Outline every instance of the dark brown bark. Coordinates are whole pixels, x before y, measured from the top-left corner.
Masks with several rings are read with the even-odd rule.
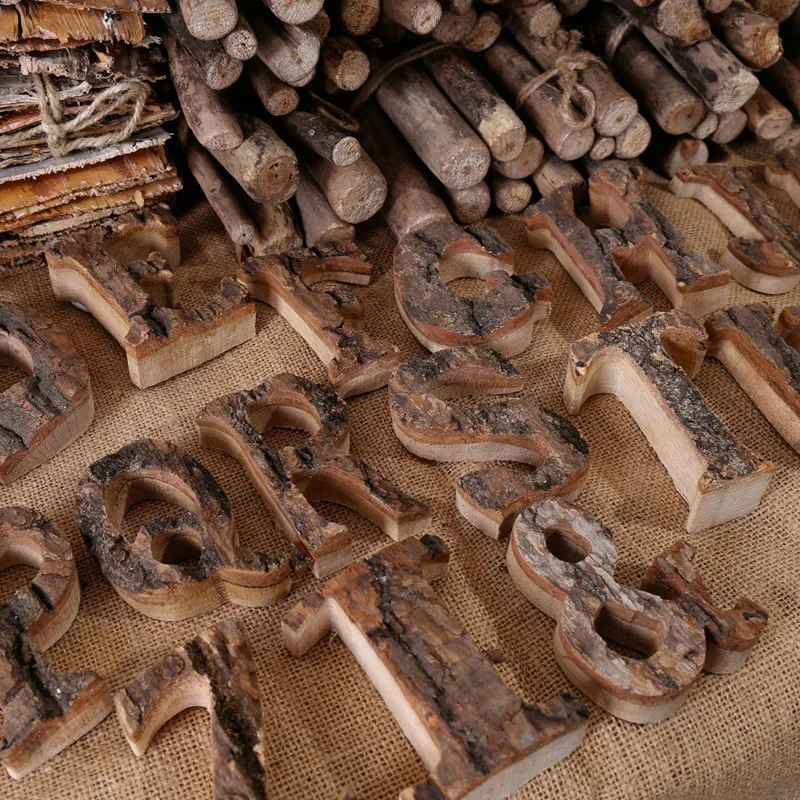
[[[395,249],[394,264],[395,292],[401,313],[412,331],[426,346],[449,347],[463,344],[488,345],[508,356],[524,351],[530,342],[530,330],[534,321],[546,317],[550,310],[552,290],[546,280],[536,273],[512,275],[513,254],[507,243],[490,228],[476,226],[463,229],[450,222],[433,223],[403,238]],[[473,299],[461,298],[448,289],[447,282],[458,277],[478,277],[487,281],[487,291],[483,296]]]
[[[534,465],[534,471],[521,471],[502,466],[484,468],[462,477],[458,482],[457,503],[460,510],[469,509],[468,519],[494,538],[506,535],[522,509],[545,496],[560,494],[572,496],[579,491],[587,474],[589,463],[588,445],[570,422],[526,398],[473,405],[460,405],[446,399],[463,395],[504,394],[523,389],[522,378],[510,362],[493,351],[470,348],[454,348],[436,352],[423,359],[410,361],[395,372],[389,385],[389,406],[395,433],[407,449],[421,457],[442,461],[510,460]]]
[[[623,240],[612,231],[591,231],[575,214],[572,196],[568,190],[563,189],[544,196],[525,213],[525,221],[529,239],[534,246],[549,249],[578,283],[586,294],[585,283],[592,293],[585,295],[595,308],[604,329],[610,329],[640,317],[649,311],[649,301],[645,300],[618,267],[612,255],[616,246],[624,246]],[[562,252],[567,260],[561,259]]]
[[[172,717],[181,711],[200,702],[208,709],[211,721],[211,739],[213,800],[266,800],[265,748],[261,697],[256,667],[250,649],[243,622],[231,619],[220,623],[198,634],[181,647],[167,653],[115,695],[117,714],[124,733],[134,752],[140,756],[146,751],[154,734]]]
[[[324,519],[311,505],[310,500],[328,500],[354,509],[397,539],[418,533],[430,524],[430,515],[426,506],[405,494],[363,461],[348,454],[350,425],[348,407],[341,397],[329,388],[290,374],[281,374],[254,388],[223,397],[206,406],[197,418],[203,444],[226,451],[238,459],[291,542],[299,550],[302,560],[310,561],[316,577],[324,577],[350,564],[352,536],[346,526]],[[301,447],[287,446],[278,451],[269,447],[264,434],[271,425],[290,423],[296,425],[297,409],[310,420],[309,441]]]
[[[524,703],[502,683],[491,665],[427,583],[446,572],[449,553],[441,538],[427,536],[390,546],[328,581],[288,614],[283,621],[284,641],[295,655],[303,655],[333,624],[355,629],[386,672],[386,677],[370,676],[381,681],[381,692],[399,692],[426,733],[408,732],[413,744],[436,766],[427,780],[400,793],[411,800],[460,800],[506,770],[520,770],[503,785],[505,791],[518,788],[578,745],[589,712],[572,694],[563,694],[537,706]],[[551,743],[560,753],[542,761],[531,758],[537,750]],[[325,606],[333,602],[341,611],[342,623],[332,622]],[[528,768],[522,768],[521,760],[528,758]]]
[[[84,541],[115,590],[137,610],[157,619],[186,619],[229,602],[250,605],[267,605],[285,597],[291,586],[290,562],[284,556],[245,551],[238,545],[230,503],[211,473],[201,464],[169,442],[143,439],[95,462],[77,489],[78,522]],[[141,527],[132,543],[127,540],[119,524],[130,506],[150,498],[179,502],[185,511],[173,517],[157,517]]]
[[[147,283],[157,279],[170,285],[174,277],[167,263],[177,265],[177,225],[171,214],[147,211],[140,215],[128,215],[112,230],[97,227],[60,241],[47,255],[51,283],[57,298],[103,309],[114,321],[109,330],[126,352],[131,380],[142,389],[194,367],[255,336],[254,307],[245,289],[230,278],[223,279],[211,300],[205,305],[192,308],[171,308],[157,305],[147,290]],[[212,338],[208,335],[221,330],[222,335]],[[204,346],[190,347],[192,341]],[[128,263],[117,260],[116,253]]]
[[[371,279],[372,267],[361,250],[351,242],[319,243],[315,248],[302,248],[277,256],[249,259],[238,277],[257,300],[271,304],[283,314],[282,305],[291,309],[286,321],[294,326],[326,365],[332,385],[345,397],[377,389],[386,384],[393,369],[399,362],[399,351],[394,345],[371,337],[360,330],[363,320],[363,306],[358,315],[343,315],[342,298],[353,304],[350,293],[343,290],[328,292],[309,288],[316,282],[330,280],[363,284]],[[295,317],[299,317],[306,325],[298,327]]]
[[[325,118],[303,110],[295,110],[282,117],[281,124],[288,135],[318,155],[338,166],[349,166],[361,157],[361,148],[357,138]]]
[[[68,335],[46,317],[35,310],[3,301],[0,305],[0,365],[11,364],[21,367],[30,374],[0,394],[0,483],[8,484],[40,465],[76,440],[91,424],[94,411],[88,366]]]
[[[547,499],[528,507],[520,516],[513,529],[508,552],[509,571],[522,592],[536,606],[559,621],[555,639],[556,658],[571,680],[607,711],[623,719],[641,723],[661,721],[671,715],[683,701],[702,670],[705,657],[705,640],[702,625],[672,604],[648,592],[620,585],[613,576],[618,557],[611,533],[594,517],[562,499]],[[605,639],[642,651],[644,658],[625,657],[610,647]],[[554,551],[557,546],[569,555],[560,559]]]
[[[686,542],[678,542],[655,558],[647,571],[642,586],[645,590],[658,595],[675,603],[704,629],[707,641],[705,671],[727,673],[734,671],[742,665],[750,651],[758,642],[767,624],[768,614],[761,606],[744,597],[738,598],[732,610],[722,610],[715,605],[703,578],[697,570],[695,564],[695,549]]]

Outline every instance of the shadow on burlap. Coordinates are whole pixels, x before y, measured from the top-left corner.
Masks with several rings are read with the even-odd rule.
[[[287,599],[266,610],[226,607],[192,620],[164,624],[139,615],[116,595],[81,542],[74,517],[73,496],[78,479],[90,462],[139,437],[162,437],[176,443],[208,466],[231,499],[243,546],[266,551],[281,551],[285,542],[236,461],[200,446],[193,419],[200,408],[212,399],[287,370],[324,382],[326,372],[308,347],[275,312],[259,303],[256,338],[194,371],[142,392],[129,383],[124,353],[91,317],[54,299],[44,270],[31,270],[0,283],[0,299],[33,305],[68,330],[89,361],[97,408],[96,419],[88,433],[52,461],[0,493],[1,503],[33,506],[51,518],[71,540],[79,567],[83,596],[80,614],[68,633],[47,654],[56,669],[93,668],[117,690],[169,648],[188,639],[197,630],[232,615],[244,618],[259,671],[265,715],[269,796],[277,799],[334,798],[348,785],[364,800],[387,800],[425,776],[424,767],[368,680],[339,639],[325,639],[302,659],[294,660],[281,646],[279,620],[315,583],[310,575],[300,579]],[[590,703],[591,719],[583,747],[516,793],[514,798],[626,798],[670,800],[800,798],[800,686],[798,580],[800,557],[798,459],[717,362],[707,361],[697,381],[712,410],[752,449],[776,462],[779,471],[760,508],[746,518],[695,536],[684,533],[687,508],[631,417],[612,396],[590,400],[576,420],[591,448],[592,472],[578,503],[601,519],[614,532],[620,555],[618,580],[636,585],[653,556],[682,537],[697,547],[700,566],[720,605],[732,604],[741,593],[761,602],[770,612],[770,624],[760,645],[738,675],[702,677],[676,716],[652,727],[621,722]],[[435,588],[481,648],[501,653],[500,677],[525,700],[536,703],[571,687],[552,655],[553,621],[530,605],[516,589],[504,568],[504,548],[467,524],[454,509],[455,480],[471,466],[427,463],[406,452],[392,434],[385,389],[351,400],[352,448],[408,492],[431,505],[435,532],[452,547],[451,571]],[[16,784],[0,769],[0,797],[12,799],[171,800],[210,796],[209,737],[205,711],[194,709],[166,724],[142,759],[132,755],[114,716],[28,778]],[[516,249],[519,271],[541,271],[553,284],[556,298],[551,318],[535,327],[533,346],[513,360],[527,380],[526,392],[545,406],[565,414],[561,393],[570,342],[598,328],[593,309],[550,254],[527,247],[519,218],[494,223]],[[232,249],[214,215],[202,204],[183,216],[181,229],[184,260],[180,276],[183,303],[200,302],[220,277],[236,270]],[[372,223],[362,231],[363,245],[377,267],[373,285],[358,292],[366,303],[368,331],[401,345],[405,358],[424,354],[394,308],[391,274],[392,237],[381,223]],[[728,238],[722,226],[694,201],[673,198],[660,178],[647,174],[647,191],[698,249],[717,260]],[[340,507],[324,504],[323,513],[352,526],[359,558],[389,543],[373,526]],[[29,572],[17,567],[0,575],[0,600],[4,600]],[[800,216],[781,193],[760,185],[789,220],[798,225]],[[646,283],[642,288],[660,310],[668,307],[656,288]],[[733,303],[767,299],[736,287]],[[800,300],[799,292],[772,300],[779,307]]]

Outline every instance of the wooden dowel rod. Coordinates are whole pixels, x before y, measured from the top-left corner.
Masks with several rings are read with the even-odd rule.
[[[256,55],[258,43],[254,31],[244,16],[240,13],[238,18],[238,22],[232,31],[223,38],[223,46],[225,51],[228,55],[241,61],[245,61],[252,58]]]
[[[470,52],[482,52],[488,49],[498,39],[503,27],[503,22],[497,14],[491,11],[483,11],[479,16],[472,28],[460,41],[464,49]]]
[[[759,74],[761,81],[771,90],[775,93],[777,97],[787,105],[796,117],[800,117],[800,69],[786,58],[781,58],[777,63]]]
[[[317,15],[322,9],[324,0],[263,0],[264,4],[279,20],[288,24],[297,25],[307,22]]]
[[[719,115],[715,114],[714,112],[708,111],[706,115],[691,133],[690,135],[699,139],[706,139],[712,136],[716,131],[719,125]]]
[[[298,227],[294,213],[287,202],[272,204],[250,203],[250,211],[257,228],[256,238],[249,244],[254,255],[259,256],[278,254],[294,250],[302,246],[303,238]]]
[[[407,66],[397,70],[387,77],[376,92],[376,99],[383,110],[422,160],[439,180],[450,188],[468,188],[484,179],[490,164],[490,155],[487,148],[428,77],[417,66]]]
[[[513,179],[521,179],[529,177],[540,164],[544,154],[544,146],[541,141],[530,133],[526,133],[526,137],[521,152],[515,159],[502,162],[492,161],[492,169],[500,174]]]
[[[388,186],[388,194],[381,213],[398,242],[407,235],[433,222],[451,219],[451,215],[441,198],[422,171],[415,156],[397,134],[388,119],[375,107],[369,106],[362,109],[360,116],[361,123],[360,132],[362,145],[376,160],[386,179]]]
[[[758,137],[765,140],[771,140],[779,138],[789,129],[793,121],[792,113],[762,86],[760,84],[754,96],[741,108],[748,116],[747,126]]]
[[[492,173],[491,180],[492,197],[495,205],[500,212],[507,214],[514,214],[522,212],[529,204],[532,197],[532,185],[525,180],[518,180],[507,178],[497,173]]]
[[[281,125],[290,137],[303,145],[316,154],[338,166],[343,167],[349,166],[359,159],[362,151],[358,140],[354,136],[323,117],[303,110],[295,110],[281,118]]]
[[[464,189],[453,190],[441,185],[442,194],[456,222],[461,225],[470,225],[477,224],[485,218],[491,204],[491,192],[486,182],[482,181],[475,186]]]
[[[280,138],[270,126],[262,120],[251,116],[239,115],[238,120],[244,135],[244,140],[238,147],[230,150],[215,150],[210,152],[233,177],[246,193],[255,201],[261,203],[278,203],[289,199],[295,192],[298,181],[298,163],[294,153]]]
[[[210,89],[198,73],[190,56],[178,43],[173,33],[169,30],[163,38],[169,61],[170,74],[187,123],[202,146],[220,150],[229,149],[239,146],[243,139],[242,130],[225,97]]]
[[[616,5],[632,16],[642,28],[646,27],[658,32],[676,47],[686,48],[711,38],[711,30],[697,0],[665,0],[644,6],[636,0],[614,0]]]
[[[381,8],[380,0],[341,0],[339,7],[339,22],[344,33],[354,37],[360,37],[365,36],[373,30],[379,21]]]
[[[320,38],[311,31],[302,26],[286,24],[274,19],[269,22],[264,18],[252,18],[251,22],[258,41],[257,55],[263,62],[279,79],[292,86],[298,87],[306,85],[313,78],[320,51]]]
[[[608,158],[615,152],[616,146],[616,139],[613,137],[605,137],[597,136],[592,147],[587,154],[590,160],[602,160]]]
[[[758,79],[720,42],[714,37],[683,48],[653,28],[640,24],[639,29],[655,49],[702,99],[709,109],[720,115],[741,108],[755,92],[758,86]]]
[[[367,153],[362,151],[361,157],[350,165],[341,167],[314,153],[309,151],[303,154],[303,162],[325,195],[332,208],[338,217],[346,222],[357,224],[374,216],[382,207],[387,195],[387,182],[379,169]]]
[[[534,184],[541,195],[546,195],[563,188],[567,188],[578,203],[585,198],[587,191],[587,182],[578,170],[570,163],[562,160],[552,153],[546,153],[539,168],[533,173],[532,178]]]
[[[238,16],[238,10],[235,0],[178,0],[181,15],[190,34],[198,40],[214,40],[221,39],[232,31],[236,25]]]
[[[625,159],[635,158],[642,154],[647,148],[651,140],[652,132],[650,125],[643,116],[638,115],[628,129],[616,138],[614,155],[618,158]]]
[[[782,56],[783,49],[778,22],[773,17],[757,12],[745,0],[732,0],[731,4],[722,12],[712,17],[712,22],[719,30],[723,41],[744,64],[753,69],[763,69],[772,65]]]
[[[448,49],[433,54],[425,58],[425,63],[437,84],[485,143],[493,159],[500,161],[508,161],[517,157],[521,152],[525,142],[526,130],[523,122],[500,96],[489,82],[462,54]]]
[[[517,8],[511,14],[511,24],[519,27],[529,35],[543,38],[552,35],[560,26],[562,17],[560,11],[553,2],[539,2]]]
[[[243,245],[249,244],[256,236],[256,229],[252,220],[231,183],[232,181],[209,154],[191,135],[187,147],[187,164],[213,210],[222,223],[234,244]]]
[[[322,63],[325,76],[337,87],[344,91],[353,91],[359,89],[368,78],[370,71],[369,59],[366,54],[353,39],[345,36],[330,36],[324,41],[322,49]]]
[[[273,116],[284,116],[297,108],[299,101],[299,95],[297,90],[277,78],[266,65],[257,58],[247,64],[247,74],[253,89],[267,112]]]
[[[612,55],[611,64],[614,74],[650,114],[663,131],[676,135],[690,132],[700,123],[705,113],[704,102],[662,59],[635,30],[631,30],[623,39]],[[601,54],[605,54],[625,19],[612,5],[600,4],[588,30],[592,40]]]
[[[382,0],[382,11],[392,20],[408,30],[421,35],[426,35],[432,32],[438,23],[442,13],[442,8],[437,0]]]
[[[729,143],[737,138],[742,132],[747,124],[747,114],[739,108],[738,110],[725,114],[719,115],[719,123],[716,130],[710,137],[713,142],[720,145]]]
[[[242,72],[242,62],[229,56],[225,51],[221,40],[203,41],[193,36],[188,30],[180,13],[176,11],[163,16],[178,42],[189,55],[196,67],[198,73],[210,88],[218,91],[227,88],[237,81]]]
[[[466,37],[474,27],[478,19],[478,12],[471,6],[465,13],[461,14],[445,11],[436,26],[433,30],[431,36],[436,40],[443,43],[457,43]]]
[[[562,92],[552,85],[547,84],[529,93],[519,109],[542,136],[550,148],[560,157],[566,160],[574,160],[588,152],[594,142],[594,130],[590,127],[570,127],[562,114]],[[510,97],[516,98],[530,83],[541,75],[541,71],[510,42],[500,40],[485,52],[486,64],[497,82]],[[571,108],[567,113],[573,125],[581,123],[581,116]]]
[[[324,194],[307,170],[301,167],[298,187],[294,198],[298,208],[304,234],[306,247],[311,247],[321,243],[339,241],[355,241],[355,228],[350,224],[340,219],[333,210]]]
[[[618,136],[631,125],[638,112],[638,105],[635,99],[625,90],[619,84],[604,64],[591,62],[580,72],[579,81],[594,94],[595,110],[594,128],[602,136]],[[564,51],[549,40],[532,37],[519,27],[513,18],[508,28],[522,48],[536,63],[543,70],[550,70]],[[585,112],[587,108],[587,98],[580,94],[575,93],[572,100]],[[559,85],[564,88],[567,80],[567,76],[561,76],[558,80]]]

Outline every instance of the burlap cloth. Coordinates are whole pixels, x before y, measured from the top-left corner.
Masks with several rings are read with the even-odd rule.
[[[351,786],[362,800],[387,800],[425,776],[425,768],[341,640],[327,638],[300,660],[283,650],[278,621],[315,583],[310,575],[297,582],[289,598],[270,608],[252,610],[229,606],[189,621],[163,624],[140,615],[116,595],[81,542],[74,518],[73,497],[78,478],[91,461],[139,437],[165,437],[184,448],[210,468],[232,502],[243,546],[278,552],[285,542],[240,467],[231,457],[200,447],[194,423],[196,413],[209,400],[287,370],[324,382],[326,372],[309,348],[276,312],[259,304],[256,338],[200,368],[143,392],[130,384],[123,352],[90,316],[54,300],[45,271],[33,270],[0,283],[0,298],[30,304],[57,320],[73,337],[89,361],[97,408],[96,419],[88,433],[49,463],[0,493],[3,504],[29,504],[50,517],[71,539],[78,563],[83,593],[80,615],[66,635],[47,654],[56,668],[94,668],[118,690],[159,655],[203,627],[232,615],[244,618],[259,671],[265,716],[269,797],[335,799],[344,786]],[[591,448],[592,472],[578,502],[612,529],[620,554],[617,578],[636,585],[653,556],[682,537],[697,547],[702,570],[720,604],[731,604],[743,593],[770,610],[769,628],[745,667],[737,675],[701,677],[682,709],[666,722],[642,727],[619,720],[590,703],[591,719],[583,747],[513,795],[517,798],[681,798],[800,798],[800,607],[797,600],[800,551],[798,460],[718,362],[708,360],[697,381],[712,410],[755,451],[777,462],[778,472],[759,509],[743,519],[694,536],[685,534],[686,506],[632,418],[612,396],[595,397],[576,419]],[[504,565],[505,548],[465,523],[454,507],[455,480],[471,466],[428,463],[408,454],[391,433],[385,389],[350,401],[353,450],[433,509],[433,528],[453,548],[450,574],[435,587],[481,648],[503,654],[497,670],[508,686],[528,701],[541,701],[571,686],[555,662],[551,644],[555,623],[528,603],[512,584]],[[0,771],[0,798],[183,800],[210,796],[209,731],[205,712],[196,708],[168,723],[141,759],[132,755],[114,716],[19,784]],[[553,284],[556,298],[551,318],[536,327],[531,348],[513,360],[528,381],[526,391],[544,405],[565,414],[561,393],[569,343],[599,327],[593,309],[552,256],[527,247],[519,218],[494,223],[517,251],[519,271],[541,271]],[[208,296],[219,276],[236,270],[231,247],[209,207],[200,204],[182,217],[181,291],[187,305]],[[392,236],[380,222],[364,228],[362,244],[377,266],[374,284],[358,292],[366,304],[369,331],[400,345],[407,358],[424,354],[395,311],[391,274]],[[672,197],[661,180],[648,173],[647,191],[698,249],[717,259],[729,237],[720,223],[696,202]],[[323,512],[353,527],[359,558],[390,541],[352,512],[326,503]],[[19,566],[1,574],[0,601],[31,573]],[[787,218],[798,225],[800,216],[783,194],[760,185]],[[769,299],[736,287],[732,302]],[[667,305],[654,285],[642,287],[660,310]],[[774,300],[778,306],[800,301],[798,292]],[[4,369],[2,389],[13,382]]]

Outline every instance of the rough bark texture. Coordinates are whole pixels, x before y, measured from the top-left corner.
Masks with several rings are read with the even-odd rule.
[[[576,413],[584,401],[596,391],[595,387],[603,383],[604,370],[632,369],[645,380],[649,390],[658,397],[661,409],[678,436],[688,441],[705,468],[698,481],[697,490],[701,496],[726,488],[739,480],[773,472],[774,465],[749,451],[710,410],[691,380],[702,360],[706,347],[706,333],[693,319],[681,311],[657,313],[645,320],[588,336],[572,344],[567,378],[577,392],[567,399],[568,412]],[[656,452],[663,461],[664,454]],[[630,398],[627,407],[632,411]]]
[[[668,294],[675,305],[690,301],[701,302],[703,296],[713,294],[717,300],[716,307],[727,302],[727,293],[718,290],[730,284],[731,278],[729,272],[689,246],[685,237],[651,201],[638,181],[639,172],[623,167],[613,167],[593,173],[589,182],[590,201],[594,220],[598,223],[615,227],[624,241],[623,247],[613,249],[612,256],[624,274],[635,283],[651,276],[664,289],[669,289]],[[660,279],[651,263],[654,258],[667,272],[670,277],[668,286]],[[704,303],[703,314],[711,309]]]
[[[239,460],[302,559],[311,562],[317,577],[323,577],[347,565],[351,559],[351,535],[346,526],[323,519],[312,506],[310,500],[328,500],[351,507],[381,527],[394,538],[403,538],[424,529],[431,522],[427,507],[405,494],[363,461],[349,454],[349,411],[343,399],[329,388],[289,374],[282,374],[268,380],[251,390],[245,390],[216,400],[204,408],[197,421],[202,443],[224,450]],[[311,438],[301,447],[286,446],[277,452],[268,446],[264,434],[269,427],[283,424],[307,426]],[[298,414],[305,419],[298,424]]]
[[[332,385],[344,397],[373,390],[385,385],[392,370],[400,362],[399,351],[394,345],[371,337],[362,331],[364,311],[344,315],[342,304],[354,305],[355,299],[345,290],[319,291],[308,287],[319,281],[332,280],[364,284],[371,279],[372,267],[361,250],[351,242],[320,243],[314,248],[297,249],[281,255],[249,259],[239,274],[239,279],[257,300],[268,303],[278,310],[308,343],[326,365]]]
[[[0,569],[22,563],[33,565],[40,561],[37,573],[29,583],[16,591],[6,603],[0,606],[0,710],[4,716],[0,739],[0,760],[13,778],[20,779],[60,752],[98,724],[111,710],[110,697],[104,684],[95,673],[88,671],[60,673],[51,668],[43,653],[66,633],[77,614],[80,597],[77,570],[69,542],[47,519],[34,510],[20,507],[0,508]]]
[[[356,138],[327,119],[306,111],[294,110],[282,118],[283,128],[290,136],[323,158],[339,166],[348,166],[358,160],[361,155],[361,146]]]
[[[765,181],[771,186],[781,189],[787,193],[795,205],[800,209],[800,153],[793,153],[789,152],[772,157],[764,164],[764,173]]]
[[[20,627],[39,648],[46,650],[56,642],[70,626],[77,613],[80,596],[77,569],[68,539],[45,517],[35,510],[22,507],[5,507],[0,510],[0,568],[4,569],[17,564],[28,563],[29,556],[20,554],[20,550],[35,551],[41,562],[37,567],[37,573],[28,584],[18,589],[4,605],[15,617]]]
[[[293,646],[295,637],[303,635],[306,624],[317,615],[326,613],[325,604],[335,604],[388,672],[391,688],[382,685],[380,690],[399,693],[424,728],[428,744],[412,736],[412,742],[431,767],[431,778],[401,793],[404,800],[460,800],[544,746],[571,735],[573,740],[564,747],[575,748],[589,712],[575,696],[567,693],[535,706],[523,702],[501,682],[493,667],[434,593],[427,580],[445,573],[450,554],[441,538],[427,536],[390,546],[327,582],[287,615],[283,623],[285,641],[297,656],[305,652]],[[501,792],[497,787],[480,796],[496,799],[531,779],[544,766],[537,763]],[[328,624],[312,638],[319,640]],[[567,754],[562,751],[551,762]]]
[[[725,42],[744,64],[754,69],[763,69],[771,66],[780,59],[783,49],[778,22],[772,17],[754,11],[750,4],[741,0],[733,0],[727,8],[713,18],[713,22],[722,29],[722,37]]]
[[[682,170],[673,178],[670,188],[678,196],[693,197],[706,205],[737,238],[733,242],[741,248],[754,239],[761,239],[779,246],[789,255],[795,267],[800,267],[800,233],[781,217],[769,200],[752,186],[755,176],[750,169],[720,165],[705,165],[705,166]],[[758,262],[753,262],[751,268],[758,271]]]
[[[243,623],[238,620],[226,620],[198,634],[182,646],[164,655],[115,696],[117,714],[124,733],[134,752],[139,756],[145,752],[154,734],[172,717],[189,707],[200,704],[208,709],[211,721],[213,800],[266,800],[266,760],[261,699],[256,666],[252,656]]]
[[[773,325],[774,311],[768,304],[752,304],[733,307],[716,312],[706,319],[705,326],[709,336],[709,354],[722,362],[764,415],[795,450],[800,446],[800,354],[785,342]]]
[[[168,442],[145,439],[124,447],[91,465],[77,491],[78,522],[83,539],[114,589],[137,610],[157,619],[183,619],[211,610],[226,602],[265,606],[286,596],[291,586],[291,568],[285,556],[245,551],[239,544],[228,498],[206,467]],[[178,503],[187,510],[173,517],[158,517],[143,525],[132,542],[127,540],[120,526],[129,507],[149,499],[160,499]]]
[[[715,649],[730,653],[740,653],[746,655],[758,642],[767,624],[768,613],[756,603],[744,597],[739,598],[732,610],[722,610],[715,605],[704,580],[695,567],[695,548],[682,540],[657,556],[647,570],[643,583],[643,588],[675,603],[705,630],[707,645],[705,669],[712,672],[726,671],[714,669],[713,657]]]
[[[79,302],[91,309],[105,310],[114,321],[107,328],[126,352],[131,380],[142,389],[194,367],[247,340],[255,334],[255,310],[246,290],[232,278],[224,278],[209,303],[193,308],[168,308],[157,305],[143,286],[142,276],[161,274],[163,281],[172,282],[172,274],[167,264],[177,265],[177,224],[171,215],[147,212],[127,216],[115,229],[95,228],[61,241],[46,255],[53,289],[58,299]],[[127,263],[121,263],[115,256],[117,252]],[[200,341],[203,347],[191,347]]]
[[[493,351],[470,348],[456,348],[437,352],[425,358],[411,361],[396,371],[389,385],[389,406],[395,433],[409,450],[419,456],[444,461],[510,460],[533,465],[534,472],[513,471],[505,466],[493,466],[470,473],[459,480],[457,494],[459,509],[470,508],[469,519],[495,538],[508,532],[517,514],[529,504],[547,495],[560,494],[574,496],[581,488],[589,467],[589,447],[575,427],[554,412],[538,407],[533,400],[524,398],[500,402],[463,405],[447,401],[450,396],[485,394],[504,394],[522,389],[522,378],[509,361]]]
[[[714,37],[686,47],[645,24],[639,23],[640,30],[650,43],[700,97],[713,112],[720,114],[738,109],[755,93],[759,84],[758,79],[722,44]]]
[[[528,507],[519,517],[512,532],[508,554],[513,578],[521,590],[535,605],[558,620],[556,651],[560,665],[597,703],[615,715],[635,721],[647,721],[648,711],[663,706],[662,718],[672,713],[674,702],[685,695],[701,673],[705,657],[705,640],[702,625],[667,601],[645,591],[620,585],[613,576],[617,555],[611,534],[596,518],[563,500],[550,498]],[[645,658],[628,657],[608,647],[603,634],[620,644],[645,650]],[[551,549],[554,537],[573,551],[567,560],[560,559]],[[637,719],[638,712],[630,713],[629,705],[642,708],[646,717]],[[648,632],[655,641],[655,648],[647,647]]]
[[[677,46],[685,48],[711,38],[711,30],[697,0],[661,0],[657,3],[642,4],[636,0],[613,0],[617,5],[643,25],[651,27],[672,41]]]
[[[592,231],[575,215],[572,195],[567,189],[563,189],[545,196],[525,212],[525,220],[529,240],[533,246],[550,250],[578,284],[597,311],[603,329],[610,329],[638,318],[649,311],[649,301],[645,300],[618,267],[612,255],[618,247],[624,246],[624,241],[612,231]]]
[[[0,483],[8,484],[41,464],[72,443],[88,429],[93,417],[93,403],[88,366],[68,336],[43,315],[32,309],[5,302],[0,304],[0,365],[11,364],[22,366],[29,375],[0,394]]]
[[[658,124],[665,132],[675,135],[689,133],[700,122],[705,111],[703,102],[647,44],[636,31],[631,31],[617,47],[611,63],[615,77],[623,84],[650,113]],[[587,31],[603,52],[607,49],[617,29],[625,20],[612,6],[598,6]]]
[[[450,222],[442,221],[433,223],[403,238],[395,249],[394,264],[395,295],[402,314],[412,332],[429,350],[465,344],[491,346],[506,355],[514,355],[525,350],[530,343],[530,327],[534,321],[549,316],[552,294],[551,286],[539,274],[511,275],[513,255],[508,244],[491,229],[477,226],[463,229]],[[459,298],[447,287],[447,282],[458,277],[485,278],[487,291],[482,297],[474,299]]]

